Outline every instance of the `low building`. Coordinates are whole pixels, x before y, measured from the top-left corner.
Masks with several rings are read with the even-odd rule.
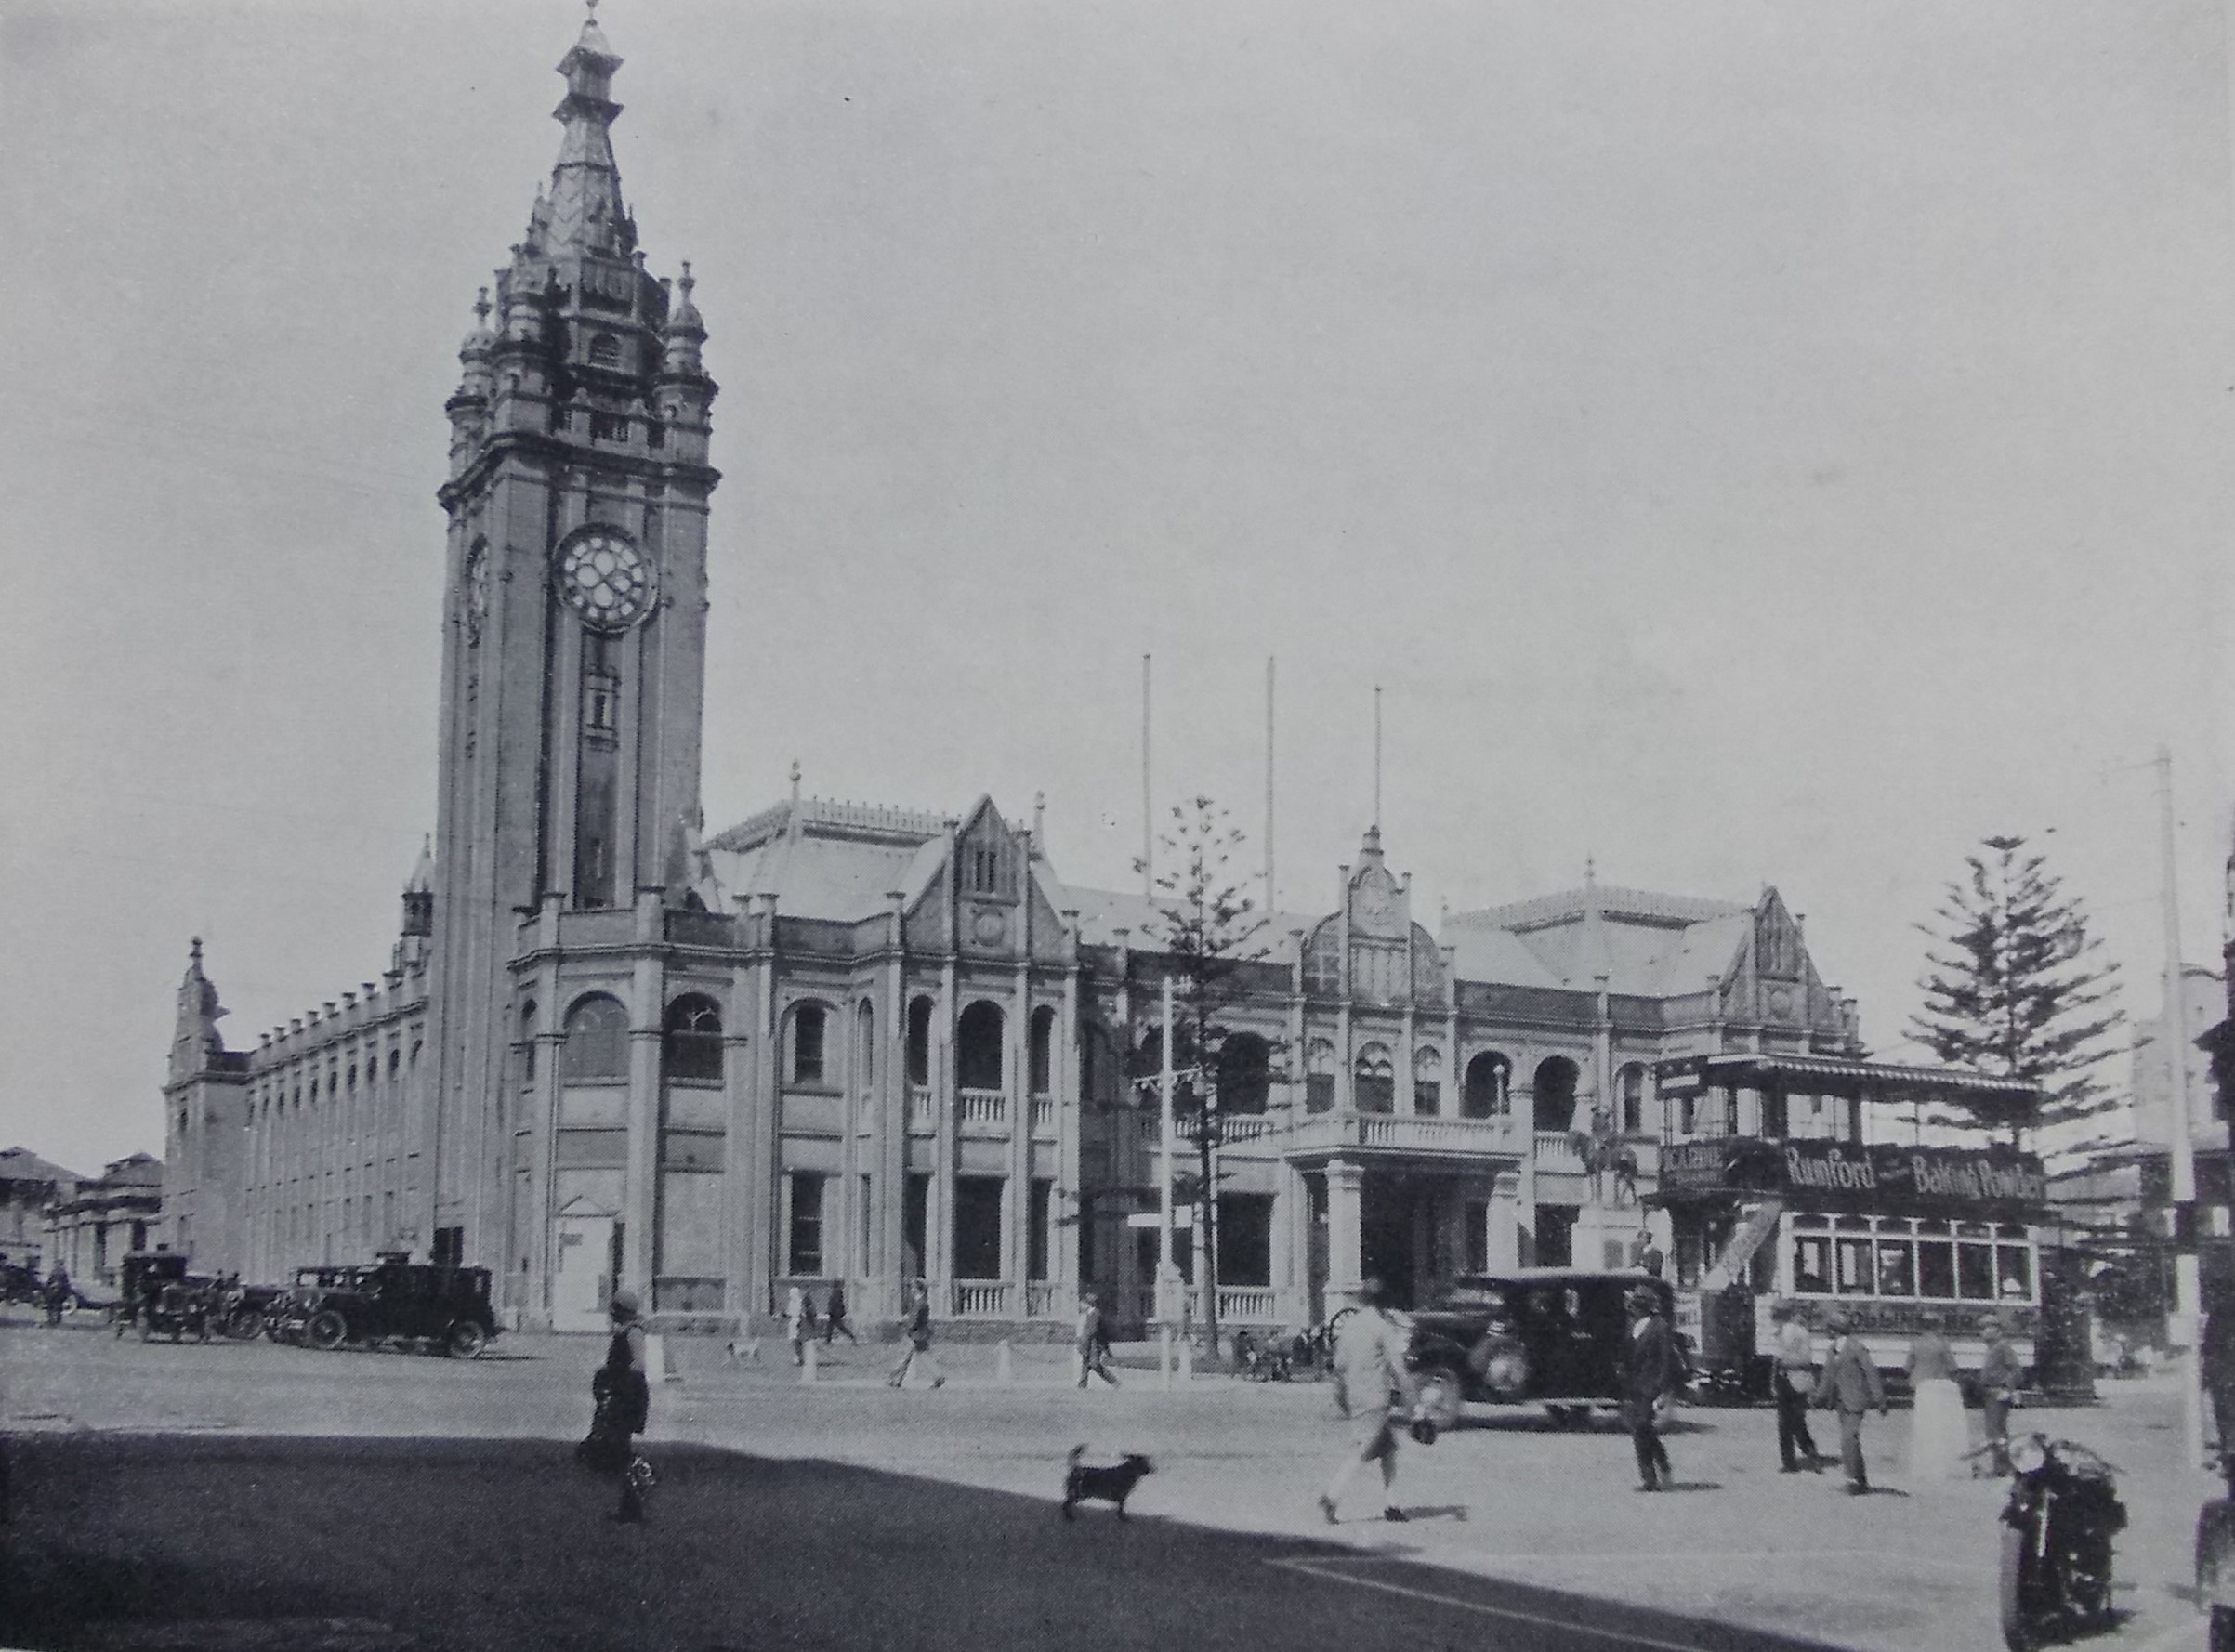
[[[69,1195],[47,1207],[46,1240],[49,1269],[59,1265],[81,1289],[114,1288],[118,1263],[130,1252],[150,1249],[163,1217],[164,1162],[143,1151],[109,1163],[99,1177],[79,1181]]]
[[[26,1148],[18,1146],[0,1151],[0,1263],[41,1266],[47,1207],[71,1195],[83,1178]]]

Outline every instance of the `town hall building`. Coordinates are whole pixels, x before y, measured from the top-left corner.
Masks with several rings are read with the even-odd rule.
[[[1091,1287],[1126,1325],[1148,1318],[1156,1270],[1159,1114],[1137,1081],[1168,961],[1166,918],[1149,897],[1067,884],[1043,832],[982,799],[952,815],[790,796],[729,830],[706,831],[700,809],[713,383],[688,264],[672,282],[650,271],[611,149],[616,57],[593,18],[562,60],[561,147],[549,184],[464,344],[451,421],[437,821],[406,888],[388,967],[236,1051],[198,941],[181,986],[167,1080],[164,1235],[204,1270],[262,1279],[388,1251],[486,1267],[513,1324],[589,1329],[624,1285],[671,1325],[769,1313],[794,1283],[844,1282],[857,1316],[888,1319],[919,1278],[944,1319],[1061,1325]],[[1598,885],[1423,924],[1372,826],[1318,911],[1269,918],[1260,956],[1240,965],[1220,1076],[1216,1279],[1228,1323],[1301,1327],[1370,1271],[1412,1301],[1456,1272],[1533,1262],[1626,1260],[1668,1224],[1648,1202],[1663,1142],[1714,1130],[1697,1090],[1663,1095],[1657,1068],[1725,1051],[1855,1057],[1856,1005],[1822,981],[1781,898],[1721,903]]]

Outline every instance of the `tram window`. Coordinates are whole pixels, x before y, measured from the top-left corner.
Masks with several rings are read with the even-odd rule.
[[[1873,1241],[1866,1238],[1856,1239],[1841,1238],[1834,1242],[1837,1291],[1839,1294],[1869,1295],[1873,1293]]]
[[[1882,1241],[1877,1246],[1877,1294],[1884,1296],[1914,1296],[1914,1249],[1908,1241]]]
[[[1804,1213],[1792,1215],[1788,1219],[1794,1228],[1823,1228],[1829,1226],[1829,1220],[1826,1216]]]
[[[1958,1246],[1958,1288],[1960,1296],[1968,1300],[1995,1301],[1992,1248],[1990,1244],[1963,1243]]]
[[[1999,1282],[1999,1295],[2003,1300],[2030,1302],[2033,1295],[2030,1251],[2024,1246],[2005,1243],[1995,1247]]]
[[[1794,1259],[1794,1279],[1795,1291],[1801,1293],[1830,1294],[1832,1290],[1829,1273],[1829,1240],[1820,1237],[1799,1237],[1795,1239]]]
[[[1952,1229],[1948,1221],[1944,1219],[1920,1219],[1914,1225],[1917,1232],[1921,1234],[1947,1235]]]
[[[1982,1224],[1966,1223],[1959,1226],[1957,1231],[1960,1236],[1965,1238],[1991,1238],[1993,1230],[1990,1226]]]
[[[2023,1239],[2028,1238],[2028,1230],[2021,1225],[2004,1224],[1997,1226],[1994,1230],[1996,1237],[2006,1239]]]
[[[1953,1299],[1957,1294],[1955,1264],[1952,1244],[1925,1240],[1918,1244],[1918,1294],[1923,1297],[1945,1300]]]

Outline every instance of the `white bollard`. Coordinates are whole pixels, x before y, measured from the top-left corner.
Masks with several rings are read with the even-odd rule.
[[[1159,1327],[1159,1386],[1167,1388],[1171,1386],[1173,1378],[1173,1359],[1172,1334],[1169,1325]]]
[[[804,1344],[802,1364],[799,1369],[798,1382],[804,1385],[812,1385],[818,1381],[819,1347],[815,1341],[809,1340]]]
[[[1193,1375],[1193,1349],[1191,1342],[1184,1340],[1179,1344],[1178,1363],[1178,1381],[1183,1383],[1190,1383]]]
[[[1012,1344],[1008,1339],[1003,1338],[997,1345],[994,1380],[998,1386],[1008,1386],[1014,1384],[1014,1371]]]
[[[1082,1387],[1085,1386],[1086,1364],[1084,1355],[1074,1348],[1071,1355],[1070,1365],[1070,1375],[1074,1385]]]

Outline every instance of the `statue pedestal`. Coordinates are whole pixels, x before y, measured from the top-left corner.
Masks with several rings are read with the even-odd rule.
[[[1645,1230],[1645,1211],[1637,1205],[1611,1208],[1586,1204],[1579,1209],[1571,1229],[1571,1256],[1573,1266],[1589,1269],[1622,1269],[1630,1267],[1639,1234]]]

